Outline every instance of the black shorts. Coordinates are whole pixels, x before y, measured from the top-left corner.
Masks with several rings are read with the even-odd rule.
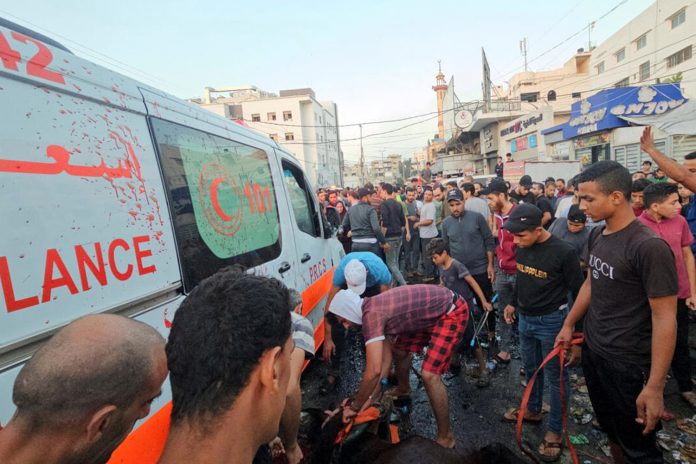
[[[662,428],[659,423],[654,431],[647,436],[642,434],[643,427],[635,422],[637,415],[636,400],[648,379],[649,369],[632,363],[605,359],[594,352],[585,344],[582,349],[582,364],[589,395],[598,421],[610,440],[621,447],[626,463],[663,463],[663,455],[656,443],[656,432]]]

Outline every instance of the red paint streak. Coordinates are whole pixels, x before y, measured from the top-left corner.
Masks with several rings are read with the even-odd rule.
[[[82,90],[80,87],[74,84],[71,85],[79,92],[83,91]]]

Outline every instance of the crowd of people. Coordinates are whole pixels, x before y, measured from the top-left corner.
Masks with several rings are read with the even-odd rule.
[[[335,269],[325,308],[324,359],[333,365],[327,377],[328,388],[337,381],[336,360],[345,355],[346,330],[362,331],[366,363],[358,392],[341,402],[340,415],[347,424],[370,405],[386,379],[393,379],[388,394],[397,399],[409,399],[413,353],[423,357],[420,374],[437,422],[436,442],[447,449],[456,446],[442,374],[459,369],[461,353],[469,350],[478,362],[478,387],[489,386],[489,361],[502,367],[510,363],[510,341],[518,336],[524,376],[529,380],[549,352],[561,344],[570,363],[580,361],[599,426],[607,434],[615,462],[663,462],[655,437],[664,411],[664,388],[670,368],[684,400],[696,408],[696,396],[690,374],[688,337],[689,311],[696,308],[696,269],[693,252],[696,217],[696,151],[680,165],[655,149],[649,128],[645,130],[641,146],[661,168],[633,174],[614,161],[598,161],[567,181],[549,178],[537,183],[525,175],[512,187],[504,178],[504,170],[484,187],[465,178],[462,184],[416,180],[406,188],[385,184],[318,193],[323,208],[335,208],[341,217],[340,236],[347,253]],[[17,375],[12,397],[17,412],[0,432],[0,463],[104,463],[142,417],[146,417],[168,374],[172,395],[171,425],[159,463],[250,463],[261,449],[283,450],[291,464],[303,461],[297,438],[301,405],[300,375],[305,361],[314,356],[313,326],[302,316],[302,297],[276,279],[227,267],[203,281],[188,294],[176,312],[167,341],[149,325],[124,317],[106,314],[82,317],[60,330],[34,354]],[[537,450],[542,461],[558,460],[562,452],[562,382],[569,392],[567,372],[556,358],[544,367],[535,383],[523,421],[543,423],[542,396],[548,391],[550,407],[544,437]],[[522,411],[510,407],[502,418],[515,423]],[[581,347],[572,343],[580,332],[585,338]]]

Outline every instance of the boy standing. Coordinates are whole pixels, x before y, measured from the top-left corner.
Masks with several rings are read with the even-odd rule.
[[[440,270],[441,285],[460,295],[466,300],[471,309],[474,293],[485,312],[491,312],[493,308],[490,302],[488,302],[481,288],[464,265],[449,255],[449,247],[443,239],[435,238],[429,243],[427,251],[433,262]],[[483,352],[478,343],[474,340],[475,347],[474,354],[479,365],[479,378],[476,385],[481,388],[489,386],[490,382]],[[460,349],[453,354],[453,362],[450,362],[450,370],[454,372],[459,364],[459,353],[471,343],[475,333],[474,324],[468,324]]]
[[[526,377],[529,381],[544,359],[554,348],[555,340],[569,311],[567,299],[569,293],[575,298],[584,280],[578,259],[572,246],[543,229],[543,212],[534,205],[520,204],[513,211],[503,227],[513,234],[516,246],[517,274],[515,291],[511,301],[504,311],[505,322],[510,325],[519,311],[520,349]],[[559,360],[554,357],[539,374],[530,398],[527,412],[524,419],[530,422],[539,422],[543,421],[542,404],[544,381],[547,376],[550,386],[550,411],[546,434],[538,450],[543,461],[550,462],[558,460],[561,454],[563,423],[561,397],[561,372]],[[512,409],[505,413],[504,420],[516,423],[520,409]],[[570,391],[567,371],[563,371],[563,381],[566,393]]]
[[[693,390],[694,385],[691,379],[690,361],[688,340],[689,318],[689,308],[695,309],[696,285],[696,266],[690,244],[694,241],[686,219],[680,215],[681,208],[677,185],[665,183],[654,183],[647,186],[644,190],[644,204],[645,210],[639,218],[642,223],[652,230],[667,242],[674,255],[678,279],[677,320],[677,335],[675,351],[671,366],[682,397],[694,407],[696,407],[696,394]]]
[[[674,352],[676,333],[677,274],[673,256],[669,246],[635,218],[629,200],[631,192],[631,176],[625,168],[615,161],[599,161],[580,173],[579,184],[580,207],[592,221],[606,221],[606,226],[597,226],[589,238],[588,275],[556,341],[569,350],[575,324],[584,316],[585,343],[582,348],[582,365],[591,401],[599,423],[608,436],[611,452],[616,462],[663,463],[663,455],[656,443],[656,428],[664,408],[663,397],[665,381]],[[575,359],[571,350],[569,363]]]

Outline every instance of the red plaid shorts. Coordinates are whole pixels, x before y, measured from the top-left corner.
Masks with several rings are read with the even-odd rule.
[[[395,350],[410,352],[421,352],[423,348],[428,346],[422,367],[423,371],[441,375],[448,371],[449,362],[454,350],[463,337],[469,317],[469,310],[466,300],[460,297],[456,301],[454,310],[442,316],[433,328],[429,330],[412,334],[400,335],[391,343]]]

